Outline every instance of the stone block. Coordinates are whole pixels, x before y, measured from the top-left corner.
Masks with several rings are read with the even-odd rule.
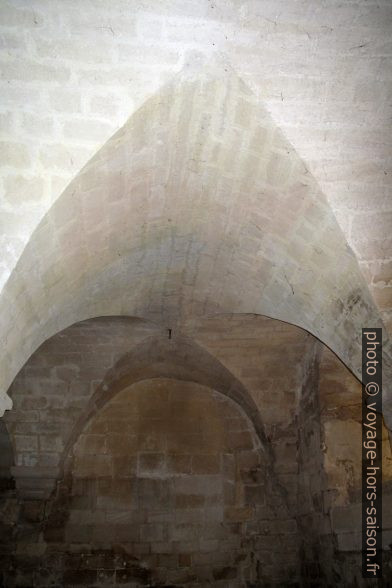
[[[137,456],[113,456],[112,460],[113,464],[113,476],[116,478],[131,478],[136,475],[137,467]]]
[[[112,474],[112,461],[110,455],[97,455],[93,456],[82,455],[77,457],[76,455],[73,470],[75,476],[84,478],[105,477]]]
[[[254,450],[244,451],[239,452],[236,456],[236,462],[240,469],[246,469],[250,470],[250,469],[259,467],[260,463],[260,455],[258,451]]]
[[[141,525],[140,530],[140,540],[143,542],[162,542],[167,540],[167,534],[165,525],[161,523],[155,523],[153,524],[149,524]]]
[[[15,447],[17,451],[30,452],[36,452],[38,448],[38,439],[37,435],[15,435],[14,438]]]
[[[44,513],[44,504],[40,502],[32,501],[24,501],[22,504],[22,509],[21,516],[27,521],[32,523],[41,521],[43,517]]]
[[[176,509],[182,509],[193,508],[203,506],[205,502],[205,498],[203,494],[198,495],[196,494],[183,494],[177,493],[175,496],[175,505]]]
[[[40,450],[44,452],[53,452],[57,453],[63,451],[64,447],[64,438],[60,435],[47,434],[45,435],[39,435],[39,442]]]
[[[190,567],[192,564],[192,556],[189,554],[178,554],[178,563],[179,567]]]
[[[128,568],[121,569],[117,569],[115,573],[115,585],[120,585],[124,584],[129,586],[136,585],[136,586],[142,582],[145,584],[149,581],[151,573],[147,567],[137,565],[133,565]]]
[[[362,528],[362,508],[360,503],[356,504],[332,508],[331,516],[332,528],[335,533],[359,533]]]
[[[341,551],[361,551],[362,547],[362,537],[361,533],[338,533],[337,535],[338,549]]]
[[[200,495],[209,496],[213,495],[222,490],[222,481],[220,477],[215,475],[200,475],[198,476],[180,477],[173,480],[174,491],[177,494]]]
[[[103,141],[109,138],[112,131],[111,125],[99,119],[92,119],[90,120],[78,120],[80,121],[71,120],[64,122],[62,130],[63,134],[66,139],[76,139],[79,141],[94,142],[99,141]]]
[[[225,431],[225,446],[227,450],[252,450],[254,446],[252,435],[247,431]]]
[[[220,455],[196,455],[192,456],[192,474],[217,474],[220,472],[221,464]]]
[[[75,445],[74,450],[74,455],[87,455],[106,454],[106,439],[104,435],[88,434],[82,434],[78,439]]]
[[[77,113],[80,112],[81,106],[81,97],[80,93],[76,90],[71,91],[67,91],[65,88],[61,88],[61,90],[57,89],[53,89],[49,91],[49,95],[50,107],[54,110],[62,113],[63,112]]]
[[[131,543],[139,541],[139,540],[144,541],[142,533],[143,525],[139,528],[139,526],[134,524],[120,524],[116,523],[114,527],[114,533],[115,541],[121,543]],[[103,535],[102,539],[105,539],[105,535]]]
[[[276,468],[279,473],[298,473],[297,450],[296,444],[292,443],[293,444],[283,443],[285,442],[275,445],[274,449],[276,460]]]
[[[229,507],[225,508],[224,515],[225,513],[225,519],[232,522],[240,522],[247,521],[253,517],[255,513],[253,507],[238,507],[232,506],[234,507]]]
[[[164,472],[166,463],[165,456],[163,453],[138,453],[138,474],[141,476],[152,476],[157,475]]]
[[[245,500],[247,505],[264,505],[266,498],[266,494],[264,485],[258,485],[246,485],[244,489],[245,491]]]
[[[68,587],[73,587],[90,585],[95,583],[97,578],[97,570],[88,570],[80,569],[78,570],[66,570],[64,574],[64,585]]]
[[[115,570],[113,569],[98,569],[97,572],[97,579],[98,585],[102,585],[106,587],[114,586],[115,584]]]
[[[178,454],[167,455],[167,463],[168,471],[175,474],[191,474],[191,456],[186,454],[184,455]]]
[[[8,142],[2,141],[0,144],[0,150],[2,154],[2,160],[3,164],[9,166],[18,168],[19,167],[23,168],[28,166],[30,161],[29,154],[27,148],[24,144],[20,143]]]
[[[94,537],[95,530],[93,525],[68,524],[66,528],[65,533],[66,541],[72,543],[84,543],[88,544],[91,543]],[[104,534],[101,536],[105,536]]]
[[[14,81],[33,82],[54,82],[52,81],[65,82],[68,78],[69,80],[70,72],[66,67],[58,65],[57,67],[42,64],[32,61],[33,62],[21,61],[9,61],[3,65],[3,77],[9,81],[14,80]]]
[[[224,567],[217,568],[219,567],[217,567],[213,569],[213,576],[215,581],[223,580],[226,581],[237,578],[237,569],[234,567],[226,566]]]
[[[194,508],[195,509],[179,509],[175,511],[174,516],[172,512],[172,514],[168,521],[169,523],[173,519],[173,515],[176,523],[183,524],[189,523],[187,524],[199,523],[203,518],[204,511],[202,509],[198,509]]]
[[[142,478],[137,479],[137,492],[139,507],[147,509],[158,509],[167,508],[171,505],[173,498],[169,490],[168,480]]]
[[[286,520],[271,520],[266,523],[261,523],[261,528],[263,532],[267,532],[276,535],[288,535],[297,533],[298,530],[296,521],[293,519],[288,519]]]

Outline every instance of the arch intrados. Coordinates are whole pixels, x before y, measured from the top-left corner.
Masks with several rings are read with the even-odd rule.
[[[215,357],[198,345],[184,338],[175,343],[169,341],[167,346],[162,345],[165,339],[153,336],[146,339],[140,347],[123,355],[108,372],[94,393],[82,415],[75,424],[63,453],[63,458],[60,464],[61,471],[69,453],[81,432],[87,425],[107,404],[114,397],[125,389],[141,381],[163,378],[195,383],[220,393],[237,404],[252,423],[264,451],[269,453],[269,446],[259,410],[245,386]],[[215,369],[214,377],[209,376],[209,369]],[[208,366],[200,369],[203,364]]]
[[[256,438],[259,444],[259,448],[263,453],[266,460],[267,467],[271,468],[273,463],[271,450],[269,444],[264,435],[263,431],[260,431],[260,425],[249,415],[241,404],[233,398],[229,396],[224,392],[215,389],[205,384],[202,384],[196,380],[183,377],[160,375],[136,379],[131,382],[123,382],[123,384],[114,390],[98,410],[93,412],[89,412],[85,419],[81,428],[74,429],[75,434],[70,437],[69,442],[64,450],[63,459],[60,465],[60,479],[66,478],[70,473],[70,468],[72,461],[72,450],[80,435],[85,431],[88,426],[110,402],[119,394],[126,391],[132,391],[133,388],[142,382],[151,382],[155,380],[162,380],[176,382],[180,381],[196,385],[209,393],[215,393],[223,398],[227,399],[235,405],[236,409],[251,425]]]
[[[65,311],[73,312],[73,320],[86,320],[82,317],[93,318],[85,315],[90,311],[84,308],[83,301],[87,299],[95,282],[86,281],[86,291],[78,285],[78,294],[77,298],[80,302],[80,306],[72,306],[75,299],[74,293],[70,291],[68,296],[57,290],[50,291],[56,301],[58,316],[54,313],[45,318],[46,310],[42,303],[44,290],[38,284],[36,289],[30,284],[29,289],[34,299],[27,302],[25,296],[18,296],[19,290],[23,291],[25,275],[29,275],[32,255],[41,248],[45,251],[48,240],[47,231],[57,229],[59,237],[69,238],[71,233],[76,240],[84,233],[75,227],[77,219],[82,217],[75,207],[73,216],[68,213],[73,206],[78,207],[81,200],[78,190],[79,180],[84,179],[85,183],[84,187],[87,194],[101,185],[97,172],[102,168],[107,167],[107,161],[113,161],[113,167],[110,171],[116,174],[123,170],[125,163],[129,163],[130,158],[127,150],[128,138],[131,146],[135,143],[144,146],[145,134],[145,120],[149,121],[150,128],[154,129],[154,122],[167,121],[166,110],[173,102],[173,95],[182,95],[183,83],[188,84],[192,79],[192,84],[197,82],[197,88],[202,79],[202,90],[199,98],[209,104],[208,84],[222,78],[216,76],[217,72],[228,71],[227,78],[233,104],[241,104],[244,99],[249,102],[256,124],[262,120],[278,134],[283,146],[288,142],[279,132],[276,124],[250,90],[230,67],[221,68],[219,62],[211,68],[202,65],[191,71],[187,67],[173,80],[156,94],[148,99],[132,116],[122,129],[113,135],[109,140],[79,173],[48,211],[46,215],[34,232],[10,279],[10,289],[5,288],[3,301],[16,309],[15,299],[23,301],[24,306],[20,305],[20,312],[21,320],[14,332],[24,332],[26,344],[18,346],[22,348],[20,355],[18,347],[13,350],[11,343],[17,345],[17,337],[9,337],[10,351],[4,363],[4,386],[8,387],[11,379],[23,360],[23,356],[41,344],[43,338],[51,334],[58,327],[66,327]],[[333,327],[333,316],[326,317],[330,322],[326,325],[322,320],[318,328],[315,321],[320,314],[321,307],[309,315],[305,312],[297,318],[302,318],[302,324],[292,323],[297,325],[301,328],[312,329],[310,332],[319,338],[328,339],[325,344],[332,346],[350,371],[354,368],[359,376],[360,365],[358,361],[359,337],[355,334],[355,341],[347,348],[346,341],[340,341],[340,334],[335,337],[336,331]],[[120,259],[126,258],[129,253],[126,240],[122,245],[121,251],[117,253],[117,247],[111,248],[110,267],[108,272],[103,271],[99,289],[100,296],[96,303],[95,312],[109,312],[115,310],[105,303],[105,295],[110,300],[110,293],[105,290],[106,284],[111,284],[111,277],[116,274],[117,267],[116,263]],[[293,297],[293,306],[290,297],[284,299],[286,306],[281,306],[277,311],[282,317],[270,317],[281,320],[291,316],[295,317],[298,310]],[[252,299],[247,300],[247,308],[240,307],[242,311],[270,311],[275,307],[267,300],[265,306],[261,305],[262,296],[260,294],[260,305],[256,304],[251,309]],[[24,313],[30,310],[29,305],[39,315],[34,317],[33,325],[23,325]],[[95,280],[101,263],[97,263],[82,272],[84,278],[93,276]],[[134,207],[145,204],[143,200],[134,194],[130,199],[126,191],[124,201],[133,203]],[[128,307],[123,305],[122,299],[119,295],[118,307],[127,309],[132,313],[137,306],[138,299]],[[139,181],[137,149],[136,154],[132,161],[136,169],[135,182]],[[107,174],[108,189],[114,185],[112,174]],[[242,301],[240,294],[231,307],[235,310]],[[322,201],[321,195],[317,201],[313,196],[309,196],[309,202],[318,203]],[[259,281],[256,281],[254,296],[259,301],[258,290]],[[52,255],[62,255],[63,249],[60,245]],[[300,162],[299,154],[292,152],[293,161]],[[126,285],[119,281],[118,286],[120,292]],[[222,305],[222,309],[231,310],[229,303]],[[269,188],[276,186],[273,182],[265,184]],[[338,226],[335,222],[337,241],[339,234]],[[344,305],[346,292],[341,292]],[[145,165],[152,166],[151,157]],[[57,239],[51,238],[50,243],[56,243]],[[68,277],[69,281],[74,277],[73,272]],[[96,206],[96,198],[91,198],[92,202]],[[366,291],[359,291],[366,298]],[[296,182],[291,187],[295,192]],[[202,103],[199,111],[204,112]],[[325,212],[329,209],[324,202]],[[39,271],[47,269],[44,265]],[[144,225],[135,223],[135,227]],[[94,259],[98,260],[99,256],[95,255]],[[11,325],[8,330],[12,334]],[[131,260],[132,267],[136,264]],[[342,255],[346,253],[343,247]],[[315,183],[313,188],[318,189]],[[60,219],[62,223],[56,223]],[[61,234],[64,227],[64,235]],[[102,264],[106,268],[108,264]],[[359,273],[355,275],[359,279]],[[166,311],[170,314],[170,308]],[[235,126],[235,116],[233,120]]]

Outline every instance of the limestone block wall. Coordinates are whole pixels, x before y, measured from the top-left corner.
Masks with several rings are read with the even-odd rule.
[[[28,500],[47,497],[56,476],[62,476],[61,455],[68,446],[68,440],[76,422],[103,381],[103,400],[108,393],[105,388],[112,381],[103,376],[126,350],[135,347],[140,354],[126,356],[129,363],[136,362],[141,376],[149,373],[143,365],[143,341],[151,339],[158,350],[157,356],[151,347],[147,348],[148,370],[158,360],[157,370],[165,370],[165,364],[173,364],[173,354],[177,353],[174,346],[168,354],[158,344],[157,334],[162,337],[161,330],[143,321],[107,318],[87,322],[74,326],[50,340],[37,352],[22,371],[10,392],[15,404],[14,409],[6,413],[5,417],[15,451],[16,465],[13,469],[19,495]],[[262,534],[257,541],[256,551],[261,559],[260,569],[272,569],[283,556],[285,565],[278,564],[284,570],[288,561],[298,569],[299,561],[296,517],[298,467],[296,451],[297,437],[295,422],[296,403],[303,376],[301,365],[306,350],[312,337],[299,329],[264,317],[244,316],[226,316],[190,324],[184,335],[195,337],[199,343],[243,383],[258,408],[267,442],[273,454],[273,475],[269,474],[270,483],[282,498],[268,498],[266,509],[275,504],[278,512],[262,526],[256,522],[249,522],[249,532],[253,537]],[[213,364],[207,365],[205,356],[197,356],[197,364],[204,363],[210,377],[215,376],[215,385],[220,389],[225,377]],[[186,379],[200,377],[195,367],[185,372],[186,359],[193,351],[188,345],[182,358],[183,372],[174,372]],[[86,445],[87,455],[84,455],[80,444],[76,462],[87,464],[93,460]],[[270,541],[275,528],[281,530],[288,543],[283,546],[282,539]],[[252,470],[248,475],[249,484],[259,485],[259,474]],[[32,545],[39,540],[30,528],[29,540]],[[51,536],[55,540],[57,519],[54,515]],[[123,426],[128,427],[129,410],[123,410],[124,420]],[[28,437],[24,445],[19,445],[22,432]],[[232,380],[227,380],[226,390],[234,389]],[[80,490],[81,494],[88,492],[89,486],[83,485]],[[274,521],[277,515],[283,516],[283,522]],[[174,343],[179,334],[175,331],[172,335]],[[286,352],[282,371],[282,351]],[[108,457],[104,455],[101,463],[108,463]],[[43,485],[46,476],[51,485]],[[117,436],[121,445],[123,438],[122,434]],[[121,424],[116,424],[116,428],[121,432]],[[270,517],[263,506],[264,516]],[[34,423],[30,421],[32,414],[36,419]],[[58,390],[60,377],[62,389]],[[242,395],[242,404],[247,399]],[[60,400],[62,408],[56,406]],[[50,459],[51,469],[47,468]]]
[[[4,419],[14,448],[14,466],[12,470],[19,490],[25,497],[47,497],[53,489],[54,482],[62,473],[64,452],[79,434],[89,416],[97,411],[107,399],[110,387],[115,386],[119,389],[143,378],[165,375],[195,381],[225,393],[242,404],[260,432],[266,436],[275,456],[275,471],[292,490],[297,470],[295,463],[297,432],[294,424],[299,391],[302,385],[304,358],[315,339],[300,329],[267,318],[250,315],[238,315],[206,319],[185,329],[182,339],[175,330],[170,341],[168,332],[148,322],[135,319],[109,317],[87,321],[73,326],[46,342],[32,357],[17,377],[9,392],[15,407],[6,413]],[[282,370],[282,351],[285,358]]]
[[[93,393],[97,384],[102,380],[107,371],[132,345],[136,345],[154,332],[154,327],[137,320],[112,319],[108,321],[97,321],[74,326],[71,330],[46,343],[43,347],[41,353],[35,354],[15,382],[12,392],[16,410],[6,414],[5,420],[13,442],[14,454],[13,475],[20,479],[19,490],[26,486],[26,491],[31,498],[42,498],[52,491],[54,481],[60,474],[61,457],[74,426]]]
[[[4,578],[9,587],[29,583],[40,586],[48,582],[63,586],[155,585],[202,586],[211,583],[215,586],[233,587],[263,583],[277,585],[294,580],[298,575],[298,551],[297,526],[284,504],[280,489],[273,484],[263,449],[252,425],[238,406],[230,400],[204,387],[193,384],[164,379],[154,379],[141,382],[115,396],[84,429],[68,457],[66,474],[53,500],[48,502],[44,514],[26,501],[19,516],[18,536],[14,538],[14,550],[4,569]]]
[[[8,478],[11,476],[11,467],[15,464],[13,463],[14,457],[14,453],[6,425],[3,420],[0,424],[0,480]]]
[[[315,339],[306,332],[281,322],[271,320],[265,317],[249,315],[226,316],[204,319],[197,328],[190,327],[196,340],[202,344],[241,380],[254,398],[262,416],[265,432],[274,456],[273,467],[278,479],[285,490],[287,503],[297,512],[298,498],[298,427],[296,421],[300,396],[306,374],[308,358],[315,344]]]
[[[356,565],[354,553],[361,551],[361,470],[362,466],[361,443],[361,409],[361,386],[327,348],[323,350],[320,363],[320,374],[321,432],[323,443],[323,468],[325,472],[324,509],[331,519],[331,528],[336,537],[338,549],[348,558],[345,563],[340,562],[340,575],[347,574],[346,569],[360,566],[358,554]],[[384,425],[382,446],[383,490],[383,548],[385,552],[384,561],[386,568],[385,574],[387,578],[392,574],[390,556],[392,533],[390,513],[392,494],[392,463],[391,444],[387,429]]]
[[[361,427],[361,384],[336,358],[327,348],[323,348],[320,363],[320,412],[324,443],[324,465],[328,478],[331,506],[339,506],[359,497],[361,481]],[[388,487],[392,478],[392,459],[390,442],[387,429],[384,423],[383,428],[383,479]],[[352,445],[354,441],[356,450]]]
[[[391,223],[389,137],[387,98],[392,78],[390,62],[391,48],[389,40],[391,9],[389,0],[315,3],[306,1],[273,0],[230,2],[225,0],[192,2],[152,0],[136,6],[131,0],[111,1],[3,0],[1,8],[1,136],[3,173],[1,200],[1,284],[5,283],[37,223],[80,169],[143,102],[194,57],[195,50],[206,59],[218,52],[226,54],[229,61],[266,107],[315,177],[336,215],[350,245],[354,250],[386,324],[390,325],[391,269],[389,228]]]
[[[302,390],[299,417],[299,485],[298,502],[299,526],[305,526],[303,569],[306,577],[329,583],[346,585],[354,581],[358,586],[377,585],[377,581],[363,580],[361,571],[362,523],[361,499],[362,495],[361,477],[362,471],[361,434],[362,388],[360,383],[327,347],[319,347]],[[388,581],[392,577],[391,544],[392,533],[390,516],[392,467],[390,442],[387,429],[383,427],[383,546],[384,580]]]
[[[360,580],[360,440],[359,429],[361,385],[332,353],[303,330],[265,317],[230,315],[189,322],[181,334],[135,319],[105,317],[83,322],[55,336],[38,350],[19,374],[10,392],[15,406],[5,416],[2,446],[7,447],[2,475],[14,474],[15,490],[9,477],[2,480],[1,506],[1,555],[9,582],[30,582],[34,570],[38,584],[53,580],[49,570],[57,570],[57,582],[76,581],[71,569],[76,567],[84,583],[101,582],[117,580],[139,574],[137,582],[148,582],[147,570],[165,574],[192,579],[194,572],[181,564],[191,561],[152,551],[150,540],[140,540],[141,527],[155,523],[166,548],[178,518],[168,497],[178,482],[195,485],[185,477],[198,476],[205,507],[212,495],[208,479],[215,488],[232,488],[228,494],[217,492],[211,507],[232,518],[223,521],[237,538],[236,549],[246,557],[231,565],[221,565],[227,577],[216,582],[242,582],[231,576],[233,566],[243,578],[276,577],[277,570],[289,570],[306,586],[313,582],[346,583]],[[387,577],[389,570],[391,448],[385,429],[384,450],[384,544]],[[163,501],[164,519],[148,520],[147,508],[139,521],[140,500]],[[202,506],[188,503],[187,532],[194,536]],[[225,457],[227,436],[245,465],[234,468],[231,458]],[[86,548],[86,538],[101,536],[107,523],[106,545],[98,544],[92,553]],[[215,567],[199,556],[192,562],[211,576]],[[200,390],[216,390],[206,404],[196,402]],[[134,533],[131,548],[118,548],[121,536],[127,544],[127,533]],[[141,568],[133,558],[137,552],[145,563]],[[128,510],[137,518],[129,525]],[[138,492],[139,477],[147,480]],[[122,390],[141,390],[139,396]],[[67,556],[58,556],[58,544]],[[251,513],[247,499],[255,501]],[[223,408],[232,406],[237,416]]]

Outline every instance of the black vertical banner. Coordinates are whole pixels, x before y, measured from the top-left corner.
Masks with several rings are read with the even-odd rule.
[[[382,578],[382,573],[382,328],[364,328],[362,332],[362,574],[364,578]]]

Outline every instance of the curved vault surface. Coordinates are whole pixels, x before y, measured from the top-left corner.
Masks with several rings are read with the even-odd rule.
[[[3,394],[32,352],[46,339],[71,324],[94,316],[115,315],[138,316],[181,331],[183,321],[209,314],[236,312],[262,314],[298,325],[321,339],[359,376],[361,327],[383,325],[354,257],[324,197],[306,167],[258,101],[228,65],[216,66],[184,70],[169,84],[147,101],[79,173],[39,224],[0,298],[0,319],[4,350],[0,366],[0,384]],[[390,355],[385,353],[386,374],[390,366]],[[2,408],[10,407],[9,399],[5,395]]]
[[[29,497],[47,496],[53,489],[55,480],[63,475],[64,460],[88,421],[94,418],[112,398],[137,382],[158,378],[192,382],[216,391],[236,403],[252,423],[264,450],[269,454],[263,423],[256,400],[240,379],[231,372],[218,357],[187,336],[177,336],[169,340],[167,330],[150,323],[128,317],[101,317],[73,325],[49,339],[34,353],[15,379],[9,391],[15,407],[3,417],[10,435],[15,465],[12,469],[18,491]],[[289,325],[285,325],[289,335],[297,337],[296,358],[302,357],[303,342],[310,336]],[[280,332],[279,341],[284,345],[285,339]],[[276,321],[265,319],[272,326]],[[23,432],[29,436],[27,443],[25,438]]]

